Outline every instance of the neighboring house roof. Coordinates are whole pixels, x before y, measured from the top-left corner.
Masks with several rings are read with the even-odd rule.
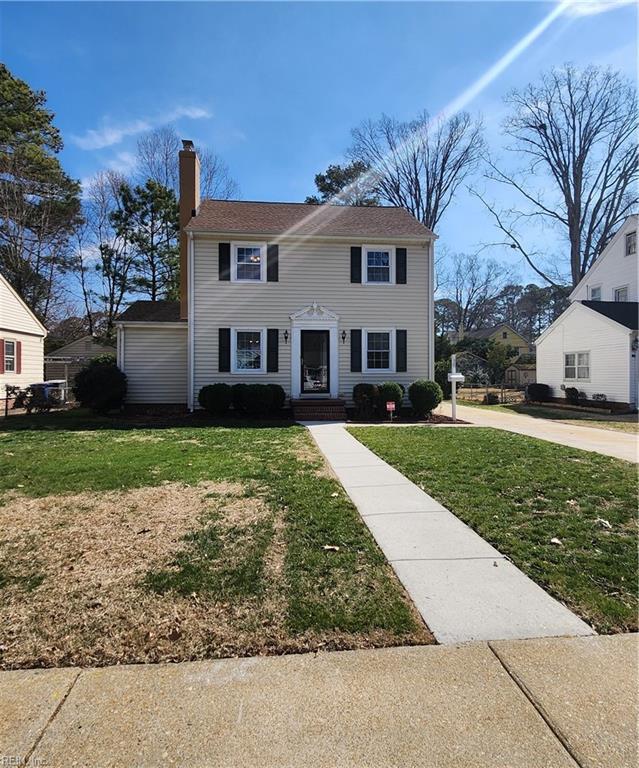
[[[639,330],[639,302],[621,302],[599,301],[582,301],[580,303],[587,307],[632,330]]]
[[[522,370],[536,370],[536,363],[515,363],[508,366],[507,370],[511,369]]]
[[[122,313],[117,317],[117,322],[180,322],[180,301],[159,300],[161,301],[139,300],[134,302]]]
[[[584,274],[579,282],[573,288],[569,296],[570,301],[584,282],[591,280],[594,274],[599,268],[604,261],[606,256],[610,251],[615,243],[628,228],[629,230],[631,225],[637,226],[639,219],[639,214],[630,214],[624,221],[604,248],[601,253]]]
[[[506,328],[523,340],[528,343],[526,338],[506,323],[502,323],[495,326],[487,328],[464,332],[464,338],[478,339],[478,340],[491,338],[490,337],[495,333],[504,328]]]
[[[0,273],[0,280],[23,307],[27,314],[32,318],[42,331],[43,336],[47,336],[47,329],[37,317],[7,279]],[[13,330],[11,327],[6,330]]]
[[[421,239],[434,237],[433,233],[404,209],[399,207],[371,206],[316,205],[301,203],[287,203],[219,200],[204,199],[186,229],[195,232],[223,232],[243,234],[335,237],[339,236],[412,238]]]
[[[69,355],[77,355],[89,351],[85,348],[88,346],[95,351],[102,351],[108,354],[111,351],[115,351],[115,344],[100,341],[92,335],[88,334],[50,352],[48,356],[51,357]]]

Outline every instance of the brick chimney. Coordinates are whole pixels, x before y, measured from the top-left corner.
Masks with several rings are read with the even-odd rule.
[[[183,148],[179,153],[179,213],[180,235],[180,315],[181,319],[188,319],[188,239],[184,229],[191,219],[195,215],[200,203],[200,164],[192,140],[182,140]]]

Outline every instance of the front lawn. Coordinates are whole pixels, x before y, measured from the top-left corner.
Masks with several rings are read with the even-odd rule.
[[[306,429],[290,426],[251,427],[169,423],[136,427],[75,412],[28,417],[14,416],[0,423],[0,666],[6,668],[166,661],[229,656],[433,642],[431,637],[340,485],[330,476]]]
[[[637,630],[637,472],[634,464],[490,428],[439,428],[408,427],[399,429],[370,427],[349,429],[354,436],[412,480],[476,530],[534,580],[566,604],[601,633]]]

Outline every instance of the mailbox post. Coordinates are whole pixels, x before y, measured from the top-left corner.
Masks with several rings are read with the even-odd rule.
[[[458,383],[463,385],[465,378],[463,374],[457,372],[456,367],[456,353],[451,356],[451,371],[448,375],[448,380],[451,384],[452,421],[456,423],[456,387]]]

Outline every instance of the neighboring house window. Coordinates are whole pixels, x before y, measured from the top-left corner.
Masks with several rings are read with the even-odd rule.
[[[265,371],[265,329],[231,329],[231,360],[233,373],[261,373]]]
[[[508,334],[507,331],[503,331],[502,334],[502,339],[506,339],[508,338]]]
[[[379,247],[371,246],[363,248],[363,275],[365,283],[380,284],[389,284],[394,283],[395,278],[394,271],[394,249],[387,247]]]
[[[365,371],[390,372],[394,370],[394,354],[393,341],[394,331],[390,330],[364,330],[364,367]]]
[[[565,354],[564,375],[564,379],[575,380],[586,380],[590,378],[590,352],[580,352],[578,353],[571,353]]]
[[[5,372],[15,372],[16,368],[16,358],[15,341],[4,341],[4,368]]]
[[[625,243],[626,246],[625,251],[626,256],[633,255],[637,253],[637,235],[636,231],[626,234]]]
[[[614,290],[614,302],[628,302],[628,287],[624,286]]]
[[[601,301],[601,290],[602,292],[601,286],[594,286],[590,288],[590,300],[595,301]]]
[[[239,282],[260,282],[265,281],[266,271],[266,259],[265,255],[266,249],[265,245],[259,244],[233,244],[232,280]]]

